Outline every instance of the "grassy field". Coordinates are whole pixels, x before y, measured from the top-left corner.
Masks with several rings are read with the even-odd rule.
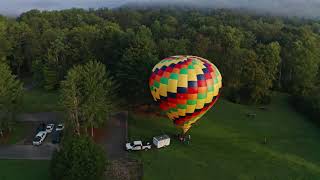
[[[50,162],[48,161],[44,161],[36,160],[38,161],[32,160],[0,160],[0,180],[24,180],[22,179],[29,180],[48,180],[50,179],[49,172],[49,166]]]
[[[244,180],[253,179],[262,180],[309,179],[311,180],[320,179],[320,128],[311,123],[301,115],[293,111],[288,104],[286,95],[277,95],[266,109],[262,110],[258,107],[252,107],[241,105],[231,103],[225,100],[220,99],[214,108],[207,113],[191,130],[192,142],[188,146],[173,140],[172,145],[167,148],[145,152],[131,153],[132,157],[137,158],[142,160],[144,164],[144,176],[146,180],[179,179],[189,180],[196,179],[221,179]],[[155,135],[159,135],[163,133],[174,134],[178,132],[173,126],[170,121],[164,118],[157,118],[149,116],[134,115],[131,113],[129,121],[129,135],[131,140],[136,139],[147,139]],[[248,112],[256,114],[256,118],[251,118],[247,117]],[[264,144],[264,139],[268,142]]]
[[[62,108],[59,101],[59,92],[53,91],[54,92],[49,92],[44,90],[40,90],[34,89],[30,91],[26,91],[24,95],[21,110],[23,112],[41,112],[56,111],[60,111],[63,109]]]

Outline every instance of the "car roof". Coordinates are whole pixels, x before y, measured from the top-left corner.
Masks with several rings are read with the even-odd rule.
[[[133,142],[136,146],[136,144],[142,144],[142,142],[140,141],[135,141]]]
[[[38,132],[36,136],[43,136],[41,135],[45,134],[47,133],[45,131],[42,131]]]

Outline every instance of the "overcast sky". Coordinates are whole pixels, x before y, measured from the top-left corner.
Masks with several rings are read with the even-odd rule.
[[[16,15],[31,9],[50,10],[56,10],[70,8],[74,7],[81,8],[90,8],[107,7],[112,8],[120,6],[127,3],[146,2],[150,3],[155,2],[165,2],[184,4],[192,3],[200,6],[222,8],[243,8],[253,10],[260,12],[268,12],[277,14],[288,15],[304,16],[311,17],[320,17],[320,0],[0,0],[0,14],[11,15]]]

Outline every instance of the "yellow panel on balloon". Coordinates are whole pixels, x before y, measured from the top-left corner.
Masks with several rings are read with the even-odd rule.
[[[196,105],[187,105],[186,113],[193,113],[195,111]]]
[[[160,95],[166,97],[167,97],[167,85],[160,83],[160,89],[159,87]]]
[[[179,117],[178,112],[171,112],[171,113],[174,118],[178,118]]]
[[[185,74],[180,74],[178,78],[178,87],[188,87],[188,76]]]
[[[186,114],[186,110],[184,109],[178,109],[178,115],[181,116],[185,116]]]
[[[196,71],[193,69],[189,69],[188,72],[188,81],[197,81]]]
[[[197,75],[202,74],[203,74],[203,72],[200,66],[195,66],[195,71]]]
[[[205,99],[199,99],[197,100],[196,109],[202,109],[204,107]]]
[[[220,88],[218,84],[214,85],[214,87],[213,96],[217,96],[219,92],[219,88]]]
[[[212,101],[213,97],[213,92],[208,92],[207,95],[205,102],[206,103],[210,103]]]
[[[168,88],[167,86],[168,90],[167,88],[168,92],[174,93],[177,93],[177,89],[178,81],[179,80],[169,79],[168,84]]]
[[[155,101],[157,101],[156,97],[156,93],[153,91],[151,91],[151,93]]]
[[[153,92],[154,96],[156,99],[160,99],[159,89],[157,87],[155,92],[154,90]]]

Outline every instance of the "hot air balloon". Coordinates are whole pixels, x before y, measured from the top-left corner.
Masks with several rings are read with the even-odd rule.
[[[151,77],[149,79],[149,84],[152,95],[155,101],[159,102],[161,108],[173,122],[177,127],[182,129],[183,136],[191,127],[195,123],[215,104],[219,97],[219,92],[222,85],[222,78],[218,68],[209,61],[203,58],[194,56],[183,56],[173,56],[164,59],[154,66]]]

